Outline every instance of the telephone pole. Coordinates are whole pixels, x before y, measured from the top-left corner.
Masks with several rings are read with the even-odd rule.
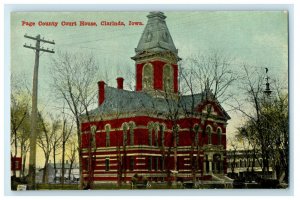
[[[41,42],[55,45],[54,41],[50,41],[42,39],[41,38],[39,34],[35,37],[29,36],[25,34],[24,37],[36,41],[36,43],[35,47],[30,45],[28,46],[25,42],[24,47],[26,48],[33,49],[35,52],[35,58],[34,71],[33,78],[32,99],[32,106],[31,125],[30,144],[30,148],[29,169],[29,173],[28,186],[30,190],[35,190],[36,188],[36,184],[35,180],[36,174],[36,141],[37,129],[38,111],[37,107],[38,93],[38,74],[39,62],[40,52],[54,53],[53,48],[52,50],[41,48],[40,43],[41,45]]]

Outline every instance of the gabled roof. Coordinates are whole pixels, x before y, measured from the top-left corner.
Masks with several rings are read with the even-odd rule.
[[[161,12],[150,12],[150,14],[146,17],[148,17],[148,21],[143,32],[138,44],[137,48],[135,49],[136,55],[136,56],[144,52],[160,52],[169,51],[177,55],[178,51],[175,46],[165,21],[166,16]]]

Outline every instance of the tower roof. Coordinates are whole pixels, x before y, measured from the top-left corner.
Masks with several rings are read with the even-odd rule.
[[[135,48],[136,56],[144,52],[154,53],[159,52],[164,52],[166,51],[174,53],[177,56],[178,51],[175,46],[165,21],[166,17],[163,12],[150,12],[148,16],[148,21],[140,39],[137,48]]]

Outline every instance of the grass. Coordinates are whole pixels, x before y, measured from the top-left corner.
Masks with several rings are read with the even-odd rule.
[[[79,186],[76,184],[63,184],[65,185],[59,184],[37,184],[37,190],[78,190]]]
[[[75,184],[63,184],[65,185],[57,184],[37,184],[37,190],[79,190],[79,185]],[[115,184],[111,183],[107,183],[105,184],[95,184],[93,188],[93,190],[131,190],[131,185],[129,184],[123,184],[119,187]],[[182,189],[184,188],[180,185],[172,185],[152,183],[150,188],[143,188],[146,189],[151,189],[149,190],[156,189]],[[198,189],[209,189],[218,188],[220,189],[225,187],[223,185],[207,184],[205,185],[200,185]],[[135,188],[135,190],[139,190],[137,189]]]

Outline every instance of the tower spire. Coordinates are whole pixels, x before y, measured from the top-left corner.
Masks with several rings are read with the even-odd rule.
[[[137,46],[137,48],[135,48],[136,56],[133,58],[137,57],[144,52],[156,52],[156,53],[160,52],[164,52],[168,51],[173,53],[177,56],[178,51],[175,46],[165,21],[166,17],[163,12],[150,12],[148,16],[147,14],[148,21]]]
[[[136,91],[143,91],[155,96],[162,96],[164,95],[170,97],[176,96],[178,92],[178,61],[182,60],[178,56],[178,51],[175,46],[172,38],[165,21],[166,17],[163,12],[150,12],[147,16],[148,20],[135,51],[135,56],[131,58],[135,61],[136,67]]]

